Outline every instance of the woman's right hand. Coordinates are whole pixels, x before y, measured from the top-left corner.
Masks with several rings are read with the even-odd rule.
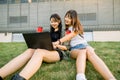
[[[55,46],[59,45],[59,41],[55,41],[57,42],[53,42],[54,47]]]

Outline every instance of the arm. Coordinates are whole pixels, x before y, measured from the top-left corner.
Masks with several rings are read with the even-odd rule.
[[[57,41],[53,43],[56,45],[57,45],[64,42],[69,41],[75,36],[77,35],[77,32],[76,34],[73,30],[70,34],[66,35]]]
[[[67,47],[63,45],[56,45],[56,47],[62,50],[67,50]]]
[[[55,42],[52,42],[53,46],[54,49],[58,48],[62,50],[67,50],[67,47],[63,45],[58,45],[60,44],[56,45],[55,46]]]

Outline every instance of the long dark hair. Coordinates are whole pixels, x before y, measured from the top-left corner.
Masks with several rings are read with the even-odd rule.
[[[65,17],[67,16],[71,18],[72,21],[71,24],[73,26],[73,30],[76,32],[81,33],[79,34],[83,34],[83,29],[82,25],[81,25],[79,20],[78,17],[77,12],[74,10],[70,10],[66,12]],[[68,25],[64,25],[66,26],[66,29],[68,29]]]
[[[54,18],[56,22],[60,21],[59,25],[58,26],[58,31],[60,35],[61,38],[62,30],[62,23],[61,19],[59,15],[55,13],[56,14],[52,14],[50,18],[51,21],[51,18]],[[50,25],[50,33],[53,33],[54,32],[54,28]]]

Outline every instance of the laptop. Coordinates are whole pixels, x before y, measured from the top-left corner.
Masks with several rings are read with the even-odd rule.
[[[36,49],[40,48],[41,49],[54,50],[53,47],[50,35],[50,32],[43,32],[39,33],[23,33],[23,36],[27,45],[28,48]]]

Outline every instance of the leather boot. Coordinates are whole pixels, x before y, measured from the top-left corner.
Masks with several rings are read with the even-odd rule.
[[[1,76],[0,75],[0,80],[3,80]]]
[[[26,80],[26,79],[22,77],[18,74],[16,74],[10,79],[13,80]]]

